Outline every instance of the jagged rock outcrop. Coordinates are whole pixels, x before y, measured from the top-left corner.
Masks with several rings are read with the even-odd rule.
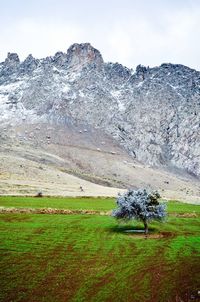
[[[1,72],[4,77],[7,77],[11,75],[16,72],[19,67],[20,61],[18,55],[16,53],[12,53],[8,52],[7,58],[5,60],[4,64],[2,64],[2,70]]]
[[[56,67],[61,68],[65,68],[67,65],[67,55],[65,53],[61,52],[57,52],[53,58],[53,63],[54,63]]]
[[[39,60],[34,58],[31,53],[21,64],[20,67],[20,72],[26,74],[28,73],[29,74],[38,67],[39,63]]]
[[[166,166],[171,169],[181,169],[199,177],[200,173],[200,72],[182,65],[165,63],[158,67],[151,68],[139,65],[135,72],[117,63],[105,63],[99,51],[92,47],[89,43],[72,45],[66,53],[58,52],[53,57],[37,60],[30,55],[25,61],[20,63],[17,54],[9,54],[7,59],[0,66],[0,107],[1,113],[0,120],[1,124],[48,119],[55,123],[72,122],[79,123],[83,122],[102,129],[111,135],[124,146],[133,157],[146,164],[154,166]]]
[[[15,53],[11,53],[9,51],[7,57],[5,61],[5,67],[6,65],[9,66],[17,66],[20,62],[18,55]]]
[[[68,67],[71,67],[79,69],[87,65],[93,65],[97,67],[100,67],[103,63],[103,59],[99,51],[93,47],[88,43],[83,43],[81,44],[74,44],[68,49],[67,54],[67,59]]]

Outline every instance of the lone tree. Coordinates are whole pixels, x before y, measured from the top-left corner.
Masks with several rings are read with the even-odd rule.
[[[157,191],[153,191],[149,192],[145,189],[139,189],[137,190],[129,190],[123,194],[119,194],[116,202],[118,207],[112,212],[112,216],[118,219],[129,220],[133,219],[137,219],[143,222],[144,226],[145,234],[149,233],[148,232],[148,223],[152,220],[157,220],[162,221],[166,215],[166,204],[159,204],[158,198],[159,200],[160,196]]]

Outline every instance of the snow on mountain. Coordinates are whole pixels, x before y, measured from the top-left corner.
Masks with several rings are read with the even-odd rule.
[[[88,43],[72,45],[66,53],[58,52],[53,56],[38,60],[30,55],[21,63],[17,54],[9,53],[5,61],[0,64],[0,109],[1,113],[0,120],[1,125],[13,123],[34,122],[47,120],[57,124],[66,122],[83,123],[98,128],[111,135],[135,158],[143,163],[154,166],[165,166],[183,170],[200,177],[200,72],[182,65],[165,63],[158,67],[151,68],[138,65],[135,72],[117,63],[105,63],[99,51],[94,48]]]

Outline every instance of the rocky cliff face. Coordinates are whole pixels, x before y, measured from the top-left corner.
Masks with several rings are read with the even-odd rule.
[[[25,61],[20,62],[17,54],[8,53],[6,60],[0,64],[0,109],[1,113],[0,120],[1,125],[25,122],[43,121],[47,120],[57,124],[62,123],[83,123],[100,128],[111,135],[124,146],[133,157],[146,164],[154,166],[166,166],[172,169],[181,169],[199,177],[200,173],[200,72],[194,70],[182,65],[164,64],[158,67],[153,68],[138,66],[135,72],[117,63],[104,63],[100,52],[87,43],[85,44],[73,44],[66,53],[58,52],[54,56],[38,60],[29,55]]]

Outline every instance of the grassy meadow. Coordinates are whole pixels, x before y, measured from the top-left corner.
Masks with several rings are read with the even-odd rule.
[[[132,229],[137,230],[143,228],[142,224],[134,221],[130,224],[120,224],[111,217],[101,215],[101,211],[109,211],[115,207],[114,199],[108,198],[45,198],[17,197],[0,197],[0,207],[33,208],[44,208],[97,210],[100,214],[90,215],[63,215],[4,213],[0,215],[0,267],[1,281],[0,301],[59,302],[65,301],[80,302],[98,301],[149,302],[198,301],[198,290],[200,290],[200,281],[199,277],[200,267],[199,255],[200,249],[200,206],[180,203],[172,201],[168,203],[168,209],[169,215],[165,223],[154,222],[150,226],[151,234],[147,238],[139,233],[130,233],[125,231]]]

